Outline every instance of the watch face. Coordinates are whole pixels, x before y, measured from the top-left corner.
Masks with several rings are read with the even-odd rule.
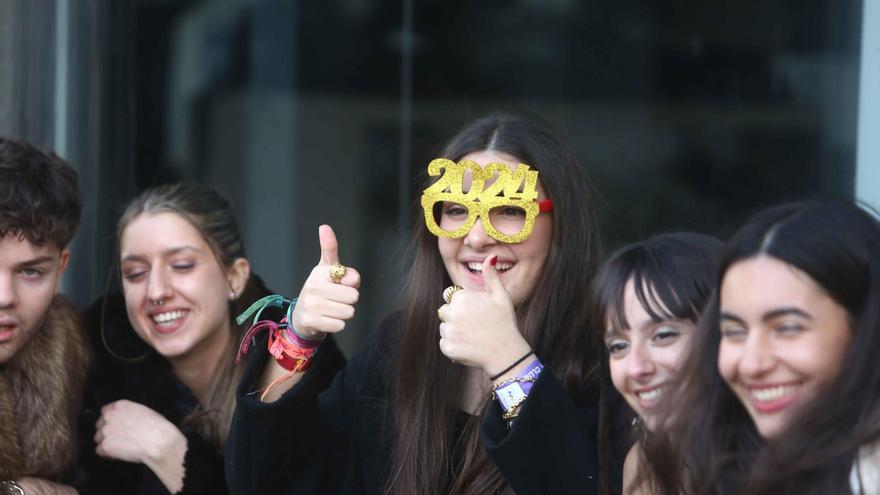
[[[508,410],[524,400],[527,395],[519,382],[515,381],[501,387],[495,391],[496,396],[504,409]]]

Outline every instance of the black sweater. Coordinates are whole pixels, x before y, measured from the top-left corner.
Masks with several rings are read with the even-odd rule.
[[[258,342],[239,387],[238,403],[226,447],[226,473],[231,492],[237,494],[271,494],[350,493],[381,494],[388,479],[393,435],[391,416],[392,411],[389,369],[390,349],[400,331],[399,318],[388,320],[369,337],[365,347],[344,367],[342,355],[331,341],[324,343],[316,355],[310,369],[295,386],[274,403],[262,403],[254,389],[266,362],[265,337]],[[545,369],[535,384],[512,429],[507,429],[498,406],[493,404],[481,427],[481,443],[513,489],[520,494],[586,494],[599,492],[596,446],[597,414],[595,404],[577,405],[549,370]],[[328,374],[336,374],[332,384],[326,386]],[[611,477],[619,480],[619,471]]]
[[[168,361],[140,341],[129,324],[121,296],[115,294],[107,297],[102,333],[101,300],[96,301],[85,313],[84,322],[95,351],[94,365],[90,374],[79,424],[79,467],[71,483],[83,494],[112,494],[167,495],[169,491],[146,465],[101,458],[95,454],[95,424],[101,415],[101,407],[111,402],[124,399],[142,404],[156,411],[180,429],[187,439],[184,486],[180,494],[222,494],[228,492],[224,479],[222,451],[203,438],[195,431],[184,426],[184,419],[198,407],[198,401],[192,392],[174,376]],[[111,354],[108,344],[113,353],[126,358],[140,357],[136,360],[123,361]]]

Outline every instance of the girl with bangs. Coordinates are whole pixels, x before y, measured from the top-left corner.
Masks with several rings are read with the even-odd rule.
[[[633,429],[637,440],[643,441],[656,427],[665,393],[689,352],[700,314],[714,284],[722,242],[709,236],[692,233],[666,233],[623,247],[603,264],[592,287],[595,313],[605,346],[601,371],[603,390],[600,424],[600,455],[603,465],[613,465],[616,454],[607,441],[612,431],[613,418],[634,414]],[[624,468],[624,493],[653,493],[644,476],[637,476],[638,466],[644,464],[642,444],[638,443],[627,453]],[[612,492],[606,485],[605,493]],[[621,397],[628,406],[621,404]],[[618,393],[611,390],[612,384]]]

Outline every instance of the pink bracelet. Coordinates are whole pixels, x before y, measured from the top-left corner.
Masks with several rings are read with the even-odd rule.
[[[300,347],[307,349],[318,347],[322,343],[323,339],[318,340],[310,339],[306,339],[300,336],[298,333],[294,331],[292,327],[288,323],[288,327],[284,328],[283,334],[286,340]]]

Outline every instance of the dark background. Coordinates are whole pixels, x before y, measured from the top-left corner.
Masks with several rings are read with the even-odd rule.
[[[11,0],[0,7],[0,132],[19,135],[56,149],[80,170],[87,206],[66,288],[82,306],[105,290],[114,249],[113,232],[121,206],[142,188],[179,179],[202,180],[220,189],[235,205],[253,266],[274,289],[293,295],[318,259],[317,225],[328,222],[337,230],[343,263],[357,267],[365,278],[358,318],[342,340],[348,350],[393,306],[406,265],[406,245],[418,195],[416,180],[442,145],[463,123],[497,109],[527,109],[548,118],[573,144],[601,197],[598,205],[609,249],[663,230],[697,230],[725,237],[757,207],[801,197],[853,198],[862,2],[849,0],[759,1],[755,0],[441,1],[226,0],[52,1]]]

